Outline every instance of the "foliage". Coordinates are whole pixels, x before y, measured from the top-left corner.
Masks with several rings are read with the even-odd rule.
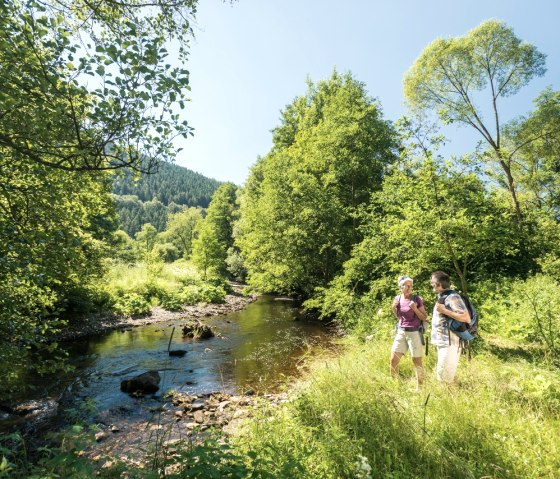
[[[515,162],[512,166],[517,182],[518,187],[526,196],[531,208],[541,209],[558,220],[559,216],[560,196],[560,182],[559,178],[560,166],[559,158],[560,148],[559,136],[560,128],[560,92],[555,92],[548,88],[543,91],[535,100],[535,109],[526,117],[510,123],[505,130],[505,138],[512,145],[520,145],[517,149]]]
[[[160,163],[174,158],[173,137],[189,134],[190,128],[173,109],[184,106],[183,98],[188,90],[188,71],[181,66],[170,66],[166,44],[174,38],[177,42],[177,65],[187,58],[186,42],[190,35],[190,22],[197,0],[181,0],[148,5],[142,1],[91,2],[86,0],[0,0],[0,7],[0,243],[0,365],[11,364],[11,376],[26,366],[52,367],[56,360],[39,364],[26,360],[29,349],[54,348],[48,337],[60,326],[57,319],[68,308],[77,310],[89,308],[83,294],[94,291],[92,280],[102,275],[102,258],[108,254],[106,247],[117,224],[109,194],[109,178],[105,171],[127,167],[140,171],[151,171]]]
[[[154,226],[149,223],[145,223],[142,227],[140,231],[136,234],[135,238],[139,247],[140,251],[143,255],[148,255],[153,249],[155,245],[156,241],[157,234],[157,230]]]
[[[186,258],[190,257],[197,224],[202,220],[201,209],[193,208],[181,211],[169,216],[165,231],[159,235],[159,239],[170,242],[176,247],[181,257]]]
[[[123,230],[116,230],[109,240],[109,247],[111,250],[113,258],[122,262],[131,263],[135,261],[137,253],[135,250],[135,244],[131,237]]]
[[[179,252],[175,245],[168,243],[159,243],[155,245],[153,251],[154,255],[155,255],[164,262],[170,263],[178,259],[179,255]]]
[[[560,463],[556,452],[560,445],[554,431],[557,426],[560,383],[556,372],[531,366],[519,360],[500,361],[489,355],[479,355],[472,363],[460,365],[460,387],[451,391],[428,376],[422,393],[412,395],[408,381],[397,382],[390,377],[388,363],[391,335],[377,337],[367,344],[346,341],[347,351],[336,358],[317,361],[310,371],[311,380],[301,387],[295,398],[283,409],[262,413],[255,418],[250,434],[237,440],[237,446],[268,460],[276,477],[320,478],[356,477],[387,477],[410,478],[452,477],[461,478],[484,477],[506,478],[520,476],[529,478],[554,477],[560,472]],[[281,467],[295,463],[301,466],[297,473],[285,474]],[[412,366],[409,361],[402,363],[402,374],[413,376]],[[435,366],[435,356],[426,357],[428,370]]]
[[[227,273],[227,266],[226,262],[228,249],[233,247],[233,225],[238,216],[237,193],[237,187],[232,183],[225,183],[217,189],[208,208],[206,217],[197,226],[196,232],[197,236],[192,245],[193,250],[192,257],[193,261],[202,271],[204,280],[208,277],[225,277]]]
[[[246,281],[247,271],[243,259],[240,252],[236,248],[232,247],[228,249],[226,261],[227,267],[228,272],[234,280],[242,282]]]
[[[310,296],[316,286],[325,285],[338,273],[352,246],[360,238],[356,213],[358,206],[368,201],[371,192],[379,188],[387,165],[394,161],[395,137],[391,125],[383,119],[379,103],[367,95],[364,85],[354,79],[350,73],[342,75],[334,72],[330,78],[315,85],[309,82],[306,95],[295,99],[283,112],[282,124],[274,130],[273,147],[270,153],[255,164],[244,188],[241,200],[241,214],[235,241],[241,251],[248,273],[248,282],[261,290]]]
[[[12,156],[0,148],[0,242],[0,363],[11,364],[11,372],[20,371],[20,366],[35,367],[37,363],[25,361],[30,347],[39,348],[47,347],[47,336],[59,326],[56,317],[67,307],[77,308],[77,302],[70,297],[90,290],[90,285],[103,271],[101,259],[106,253],[105,241],[115,226],[113,208],[107,193],[108,185],[105,174],[84,172],[69,175],[63,171],[28,162],[18,154]]]
[[[164,163],[159,168],[156,173],[135,178],[133,172],[127,171],[120,171],[113,178],[113,190],[119,216],[119,226],[132,236],[141,229],[143,224],[150,223],[160,232],[167,230],[175,237],[172,241],[180,250],[186,250],[186,257],[190,256],[190,244],[192,238],[182,246],[178,243],[185,243],[186,238],[176,237],[177,228],[182,229],[183,224],[173,225],[177,219],[176,215],[189,211],[193,216],[190,220],[194,219],[195,212],[208,207],[213,194],[219,186],[219,182],[207,178],[180,166]]]
[[[93,3],[86,1],[55,0],[51,1],[27,0],[20,2],[1,1],[0,44],[3,112],[0,145],[12,154],[16,151],[30,161],[53,168],[73,171],[115,169],[127,166],[142,171],[152,171],[160,161],[172,158],[174,153],[172,142],[177,135],[187,136],[191,128],[173,110],[175,103],[184,108],[183,97],[188,89],[189,72],[181,66],[173,67],[166,61],[168,54],[166,44],[171,36],[184,41],[190,33],[189,18],[196,4],[195,0],[178,0],[173,6],[162,4],[160,8],[148,8],[142,1]],[[187,51],[183,42],[177,52],[179,64],[186,59]]]
[[[336,315],[341,322],[355,324],[362,310],[389,295],[393,291],[396,278],[403,273],[411,274],[419,282],[428,278],[432,271],[441,270],[454,271],[463,292],[469,292],[469,283],[500,272],[509,272],[516,267],[518,259],[515,240],[515,227],[508,217],[508,209],[497,199],[486,192],[483,184],[475,175],[458,172],[443,163],[439,165],[428,159],[419,165],[407,160],[385,178],[383,189],[372,196],[372,204],[363,215],[363,240],[354,247],[351,258],[345,263],[342,273],[318,296],[318,301],[306,305],[320,308],[323,316]]]
[[[107,302],[108,307],[117,314],[129,315],[146,314],[155,304],[171,311],[181,311],[186,305],[193,305],[201,302],[210,303],[223,303],[230,289],[228,283],[218,280],[204,281],[198,278],[194,266],[182,260],[171,263],[154,262],[157,267],[154,271],[147,263],[134,266],[119,264],[112,265],[104,281],[103,288],[110,298]]]
[[[112,308],[115,313],[126,316],[138,315],[147,313],[151,308],[150,303],[140,294],[131,292],[133,293],[126,293],[123,295],[116,298]]]
[[[166,206],[173,204],[182,206],[207,208],[216,189],[220,186],[220,182],[206,177],[193,171],[175,164],[162,163],[153,174],[139,176],[128,170],[118,172],[113,179],[113,193],[120,196],[135,196],[142,202],[146,202],[156,198]]]
[[[522,215],[513,174],[517,151],[524,143],[508,144],[502,141],[503,132],[498,105],[499,99],[515,94],[535,77],[545,74],[545,56],[532,45],[523,42],[502,22],[489,19],[462,37],[435,40],[427,46],[404,77],[404,94],[413,109],[421,111],[435,111],[443,122],[470,126],[479,132],[490,149],[487,159],[496,164],[502,173],[502,182],[510,193],[519,227],[522,222]],[[475,94],[487,90],[490,94],[488,107],[492,115],[492,121],[486,124],[483,119],[485,110],[478,107]]]
[[[505,284],[493,295],[489,297],[483,306],[487,314],[495,318],[492,327],[494,332],[502,337],[514,339],[523,343],[532,342],[537,342],[543,345],[545,349],[553,358],[560,359],[560,305],[557,300],[559,283],[553,278],[543,275],[537,275],[524,280],[519,280]]]

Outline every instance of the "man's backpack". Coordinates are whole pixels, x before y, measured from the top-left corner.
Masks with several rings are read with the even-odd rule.
[[[453,293],[455,293],[459,295],[463,301],[469,313],[471,320],[469,324],[455,320],[446,316],[446,325],[448,329],[458,335],[461,340],[468,342],[478,337],[478,315],[476,309],[468,297],[458,292],[452,290],[448,290],[443,293],[438,300],[439,303],[444,304],[446,297]]]

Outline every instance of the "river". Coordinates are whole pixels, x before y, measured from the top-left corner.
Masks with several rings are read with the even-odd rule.
[[[129,416],[143,417],[143,413],[159,401],[159,396],[169,390],[177,390],[193,395],[218,391],[233,394],[242,394],[250,390],[257,392],[273,391],[297,373],[299,360],[312,348],[330,343],[330,335],[322,323],[305,319],[296,305],[290,299],[262,296],[242,310],[223,316],[205,318],[204,322],[212,328],[217,336],[204,340],[193,340],[182,337],[181,326],[184,320],[179,320],[136,327],[128,330],[114,331],[99,337],[80,340],[67,345],[69,361],[74,367],[73,372],[53,377],[28,378],[34,385],[38,394],[63,398],[54,420],[61,423],[61,418],[68,418],[77,411],[88,411],[92,421],[113,416],[118,412],[127,411]],[[149,370],[158,370],[161,377],[160,389],[155,396],[140,400],[120,391],[121,381]],[[187,350],[184,357],[170,357],[167,351],[173,327],[175,328],[170,348]],[[4,423],[14,423],[13,418]],[[17,423],[26,421],[22,417]]]

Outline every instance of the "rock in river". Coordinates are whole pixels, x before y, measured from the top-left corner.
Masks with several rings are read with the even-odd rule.
[[[197,320],[192,320],[194,321],[189,321],[183,325],[182,331],[184,336],[196,339],[205,339],[213,337],[214,333],[209,326]]]
[[[158,371],[151,370],[132,378],[126,379],[121,382],[121,391],[131,393],[138,392],[151,393],[156,392],[159,388],[159,384],[161,379]]]

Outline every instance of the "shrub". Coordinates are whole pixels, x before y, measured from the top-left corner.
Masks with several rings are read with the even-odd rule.
[[[544,345],[549,353],[556,357],[560,356],[560,302],[557,301],[559,284],[552,277],[544,275],[537,275],[526,280],[513,282],[509,287],[503,287],[501,293],[488,297],[483,306],[486,313],[491,313],[493,317],[494,331],[500,335],[527,342],[536,342]]]
[[[124,315],[135,315],[147,313],[151,307],[149,302],[141,295],[137,293],[131,292],[116,298],[115,303],[113,309],[117,314]]]
[[[180,292],[164,292],[159,298],[160,306],[169,311],[181,311],[183,306],[185,303],[184,299]]]
[[[153,249],[152,252],[154,255],[166,263],[170,263],[178,259],[179,255],[179,251],[177,247],[170,243],[166,243],[162,244],[156,244]]]

